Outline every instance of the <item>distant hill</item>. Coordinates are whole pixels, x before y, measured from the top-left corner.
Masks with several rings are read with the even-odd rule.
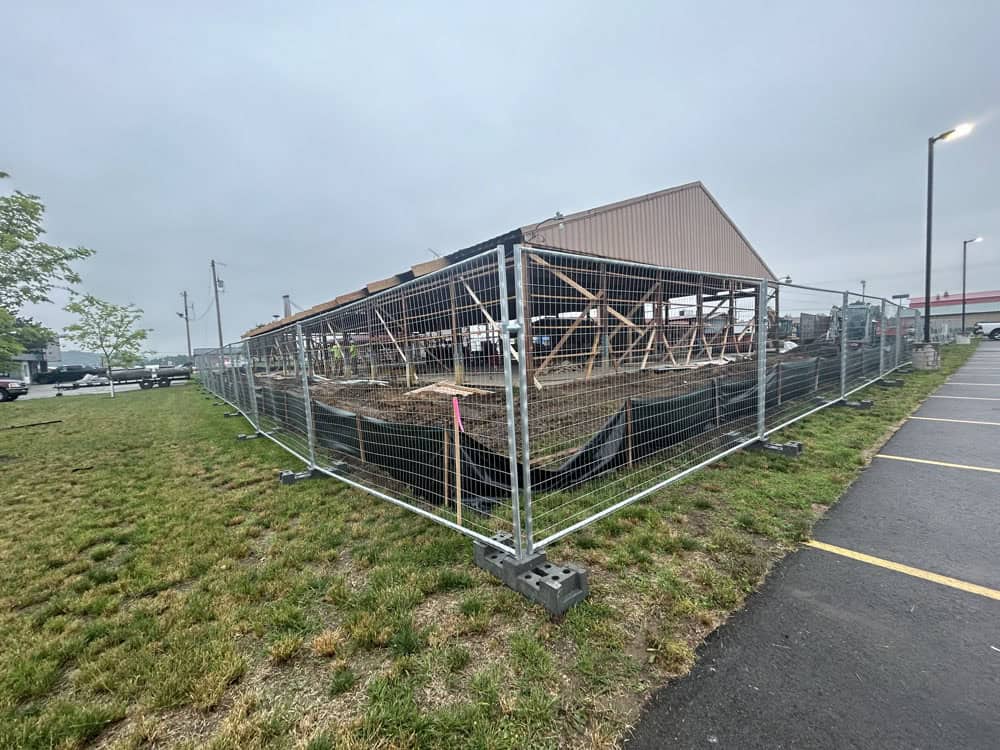
[[[62,350],[59,364],[64,367],[69,366],[100,367],[102,363],[101,358],[99,354],[75,350]]]

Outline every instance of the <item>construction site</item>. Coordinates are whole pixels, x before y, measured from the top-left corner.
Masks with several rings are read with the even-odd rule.
[[[770,432],[821,407],[846,402],[851,392],[905,363],[916,318],[886,299],[780,282],[704,187],[695,183],[518,228],[245,333],[244,339],[199,363],[211,390],[239,408],[259,434],[279,442],[308,465],[472,536],[481,544],[520,558],[737,449],[766,444]]]

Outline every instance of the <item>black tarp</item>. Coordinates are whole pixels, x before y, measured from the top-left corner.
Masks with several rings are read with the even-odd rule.
[[[640,461],[690,440],[710,430],[731,430],[755,421],[759,386],[754,377],[714,377],[695,390],[667,398],[626,400],[586,444],[558,467],[532,467],[532,487],[539,492],[562,491],[612,471],[630,462]],[[429,502],[442,503],[447,480],[450,500],[454,492],[454,453],[449,451],[446,464],[444,442],[452,440],[444,428],[392,422],[366,417],[319,402],[312,404],[318,446],[360,460],[364,450],[364,464],[376,466]],[[840,382],[840,360],[816,358],[784,361],[768,370],[765,382],[767,408],[813,397],[816,391]],[[469,435],[461,435],[462,498],[467,501],[504,499],[510,495],[510,457],[490,450]],[[848,378],[878,374],[878,350],[860,349],[848,353]],[[290,408],[288,393],[264,387],[261,391],[262,406],[267,413],[288,419]]]

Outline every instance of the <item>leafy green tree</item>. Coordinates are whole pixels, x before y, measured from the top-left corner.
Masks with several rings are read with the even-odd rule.
[[[16,317],[0,307],[0,371],[9,371],[13,362],[13,357],[24,352],[35,352],[44,351],[48,344],[57,339],[57,334],[53,331],[29,318]]]
[[[42,351],[51,343],[57,340],[57,333],[30,318],[16,317],[13,335],[17,342],[22,346],[24,350],[29,352]]]
[[[38,196],[16,191],[10,194],[0,196],[0,364],[9,361],[12,356],[36,347],[38,335],[48,335],[50,341],[55,335],[32,321],[18,318],[17,314],[25,304],[47,302],[52,288],[64,288],[81,281],[73,267],[74,263],[92,255],[93,251],[85,247],[65,248],[44,242],[42,238],[45,233],[42,222],[45,209]],[[8,177],[7,173],[0,171],[0,179]]]
[[[93,250],[83,247],[66,248],[46,243],[41,239],[45,233],[42,222],[45,208],[38,196],[15,191],[11,194],[0,196],[0,307],[15,315],[24,304],[51,301],[48,295],[54,287],[77,284],[81,281],[72,264],[93,255]],[[6,173],[0,172],[0,178],[7,177]]]
[[[23,347],[15,336],[15,330],[17,326],[17,319],[5,310],[0,307],[0,373],[8,371],[14,356],[23,352]]]
[[[129,366],[140,360],[141,346],[146,339],[150,329],[136,327],[144,311],[130,304],[124,306],[105,301],[91,294],[74,295],[72,300],[64,309],[78,317],[78,322],[67,326],[64,330],[66,337],[78,343],[83,349],[101,354],[109,377],[113,366]],[[111,385],[111,398],[115,397],[113,379]]]

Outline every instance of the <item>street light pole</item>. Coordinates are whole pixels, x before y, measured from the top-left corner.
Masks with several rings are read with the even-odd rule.
[[[961,331],[963,335],[967,332],[966,324],[966,278],[967,256],[967,248],[968,244],[977,243],[983,240],[982,236],[978,236],[972,239],[963,241],[962,277],[962,300]]]
[[[932,240],[933,179],[933,168],[934,144],[937,139],[932,137],[928,141],[927,195],[926,222],[925,279],[924,301],[925,313],[923,339],[925,343],[930,342],[930,308],[931,286]]]
[[[952,129],[939,134],[928,139],[927,201],[925,273],[924,325],[923,338],[925,344],[930,342],[931,274],[932,252],[932,224],[933,202],[933,170],[934,148],[935,143],[940,140],[947,141],[966,135],[971,132],[974,126],[970,123],[963,123]]]

